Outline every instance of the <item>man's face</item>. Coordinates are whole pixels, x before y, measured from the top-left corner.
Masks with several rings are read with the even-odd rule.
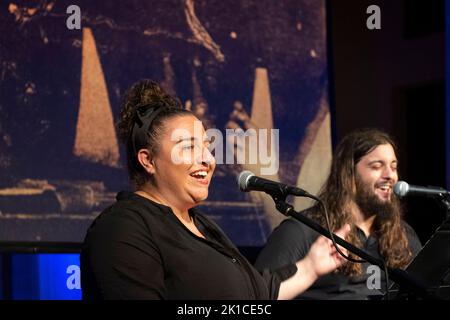
[[[363,211],[370,210],[377,210],[376,208],[391,203],[392,197],[393,187],[398,180],[397,167],[397,159],[393,147],[389,144],[384,144],[378,146],[372,151],[360,159],[356,166],[356,203],[360,206]],[[368,213],[377,213],[375,212],[365,212]]]

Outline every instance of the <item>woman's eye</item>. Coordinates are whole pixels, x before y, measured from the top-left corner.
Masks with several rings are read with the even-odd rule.
[[[182,149],[185,150],[190,150],[194,148],[194,146],[192,145],[186,145],[185,147],[184,145]]]

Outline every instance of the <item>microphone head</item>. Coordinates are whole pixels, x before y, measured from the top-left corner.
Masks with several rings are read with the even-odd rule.
[[[242,191],[250,191],[246,188],[248,188],[248,181],[252,176],[256,176],[250,171],[246,170],[240,173],[238,177],[238,181],[239,189]]]
[[[398,181],[395,185],[393,190],[395,194],[399,197],[403,197],[407,195],[409,190],[409,185],[407,182],[403,181]]]

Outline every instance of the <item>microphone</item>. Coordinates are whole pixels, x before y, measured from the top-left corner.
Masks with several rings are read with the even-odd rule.
[[[450,194],[450,192],[444,189],[437,187],[424,187],[411,185],[404,181],[398,181],[395,185],[393,190],[396,195],[400,197],[409,196],[413,196],[417,195],[417,196],[440,197],[445,196]]]
[[[241,172],[238,178],[238,183],[240,190],[245,192],[254,191],[262,191],[272,196],[281,197],[285,197],[289,195],[310,197],[311,195],[306,191],[300,188],[283,184],[282,183],[266,179],[256,176],[250,171],[245,170]]]

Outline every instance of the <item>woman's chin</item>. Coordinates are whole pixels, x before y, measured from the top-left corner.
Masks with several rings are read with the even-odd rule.
[[[192,199],[193,198],[196,204],[200,204],[200,203],[205,201],[207,199],[208,195],[208,191],[202,191],[204,192],[199,192],[194,195],[193,195]]]

